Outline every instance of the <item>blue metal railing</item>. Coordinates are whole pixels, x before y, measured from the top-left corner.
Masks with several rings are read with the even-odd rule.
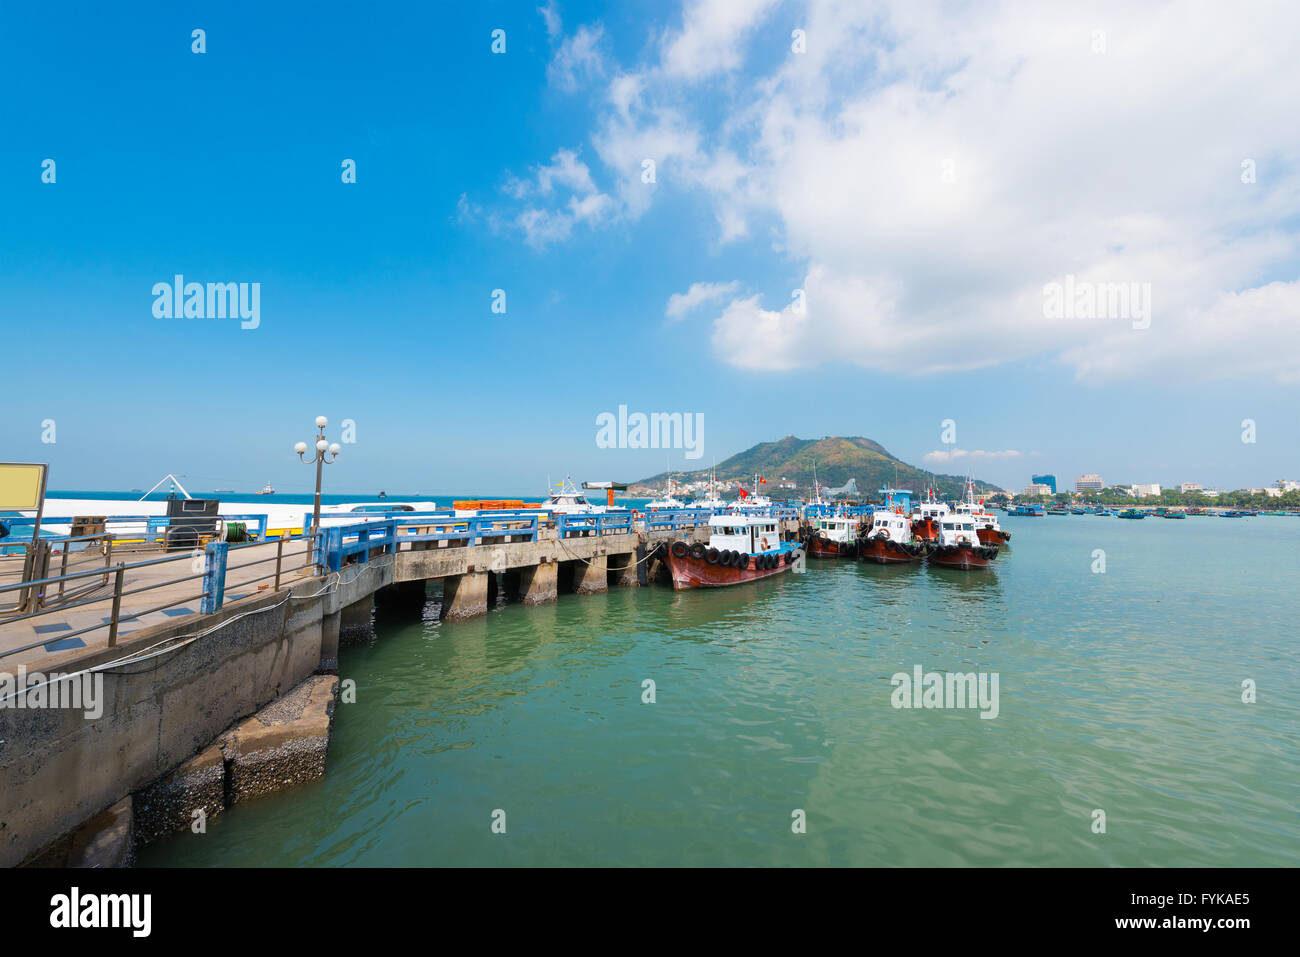
[[[635,530],[635,521],[631,512],[614,512],[610,513],[561,513],[556,516],[556,526],[560,539],[590,534],[602,535],[612,533],[630,533]]]
[[[664,529],[675,530],[683,528],[693,528],[699,525],[707,524],[710,517],[714,514],[713,510],[702,508],[686,508],[682,509],[668,509],[651,511],[646,513],[643,521],[646,529]]]
[[[172,519],[164,515],[113,515],[104,517],[105,532],[112,532],[118,540],[142,538],[151,542],[163,539]],[[238,515],[218,515],[212,519],[228,524],[235,521],[254,524],[255,528],[247,529],[253,539],[262,540],[267,538],[269,519],[267,514],[242,514]],[[41,522],[43,528],[66,525],[71,526],[76,522],[76,517],[56,517],[42,517]],[[4,520],[11,528],[35,526],[36,518],[15,516]],[[68,536],[49,536],[54,541]],[[19,537],[11,534],[10,539]]]
[[[394,513],[393,517],[379,520],[366,520],[347,525],[324,525],[318,533],[316,549],[318,566],[330,571],[338,571],[348,559],[355,555],[360,563],[368,562],[374,549],[382,549],[381,554],[393,554],[405,543],[453,541],[469,546],[507,541],[516,542],[536,542],[539,534],[539,513],[501,512],[457,518],[444,514],[430,516],[413,513]]]

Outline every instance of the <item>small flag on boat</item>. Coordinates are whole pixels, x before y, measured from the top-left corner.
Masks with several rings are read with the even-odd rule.
[[[748,491],[738,484],[739,495],[742,500],[748,497]]]
[[[767,484],[766,479],[759,475],[758,480],[761,484]]]

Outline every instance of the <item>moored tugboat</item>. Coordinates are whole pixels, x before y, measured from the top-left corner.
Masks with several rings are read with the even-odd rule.
[[[995,515],[984,508],[983,499],[976,502],[973,481],[968,479],[963,499],[954,510],[954,515],[961,517],[968,517],[973,521],[980,544],[1003,546],[1008,544],[1011,536],[1009,532],[1002,529]]]
[[[941,526],[939,542],[930,551],[927,561],[940,566],[963,570],[989,566],[998,553],[998,545],[980,545],[973,521],[969,516],[954,516],[943,519]]]
[[[908,515],[886,509],[876,509],[869,520],[864,521],[858,531],[858,560],[885,564],[893,564],[915,562],[924,557],[930,549],[929,542],[913,535],[913,524]]]
[[[914,537],[922,541],[937,541],[940,533],[940,524],[945,516],[949,515],[951,510],[946,503],[935,498],[934,489],[927,489],[925,499],[919,503],[913,513],[911,530]]]
[[[807,543],[807,553],[809,558],[853,558],[857,552],[857,520],[841,515],[821,517],[817,519]]]
[[[731,514],[714,516],[709,520],[710,538],[708,545],[676,541],[668,548],[667,562],[675,590],[730,586],[773,576],[789,570],[804,553],[803,547],[796,542],[781,542],[777,520],[767,516]]]

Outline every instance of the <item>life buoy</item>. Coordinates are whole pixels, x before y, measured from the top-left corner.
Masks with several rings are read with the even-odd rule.
[[[706,551],[705,558],[706,562],[711,565],[716,565],[719,561],[719,551],[716,547],[711,547]]]
[[[882,528],[877,534],[876,538],[882,538],[886,540],[891,539],[891,534],[887,528]]]
[[[685,558],[689,551],[689,548],[685,542],[678,541],[671,544],[671,551],[673,555],[678,558]]]
[[[763,550],[766,551],[770,548],[767,536],[763,536],[761,540],[761,545]]]

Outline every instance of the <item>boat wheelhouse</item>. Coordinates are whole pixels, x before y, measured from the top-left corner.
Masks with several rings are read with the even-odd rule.
[[[559,491],[548,494],[547,500],[540,507],[544,510],[559,514],[585,514],[626,513],[627,509],[614,506],[592,504],[579,490],[567,476],[564,482],[558,484]]]

